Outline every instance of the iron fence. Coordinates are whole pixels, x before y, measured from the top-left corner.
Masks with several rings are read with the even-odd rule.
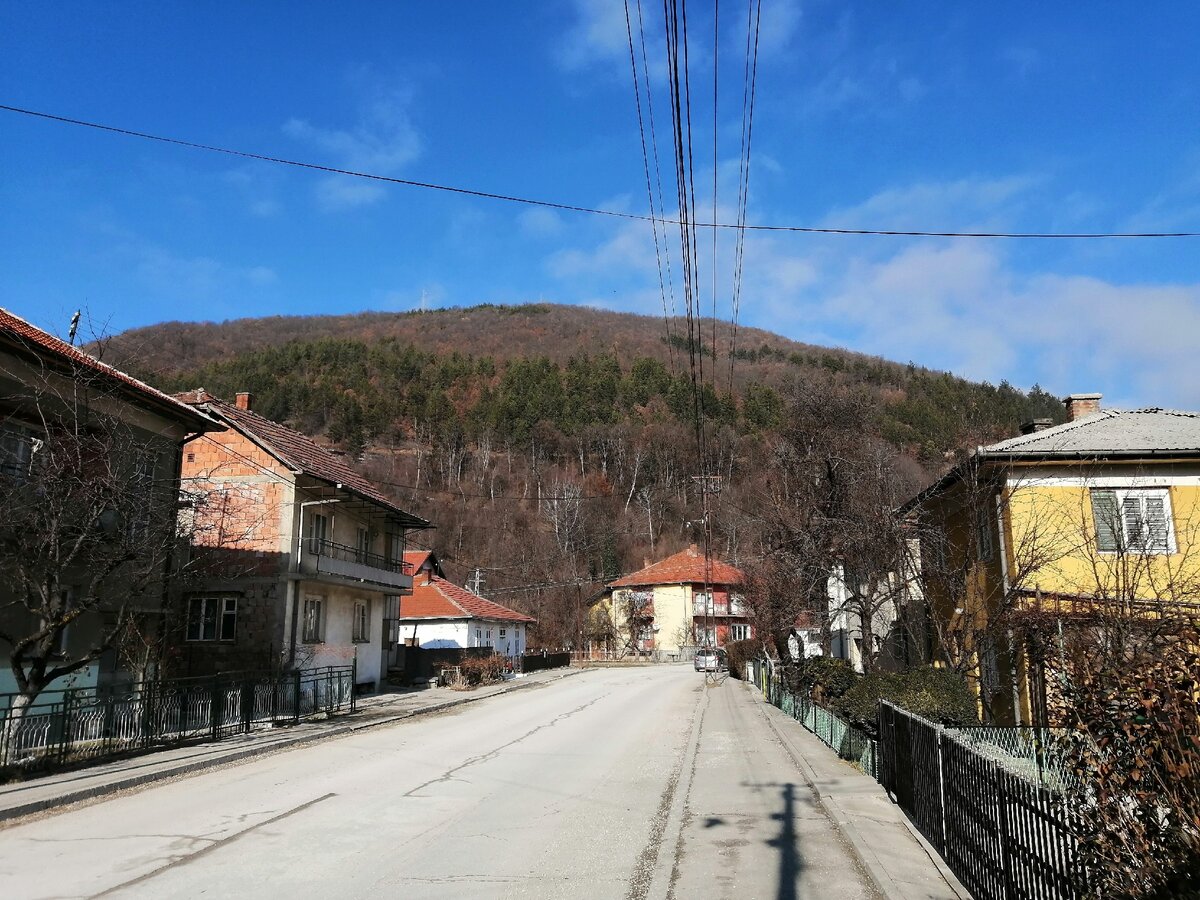
[[[877,763],[878,755],[876,741],[829,710],[815,703],[806,696],[794,693],[777,681],[766,682],[766,691],[769,701],[784,712],[790,715],[837,753],[839,757],[850,762],[866,774],[877,778]]]
[[[216,741],[234,734],[247,733],[256,725],[287,724],[313,714],[355,710],[355,665],[270,674],[225,674],[204,678],[187,678],[58,691],[35,699],[33,704],[24,707],[18,694],[0,694],[0,778],[27,771],[46,770],[190,742]]]
[[[946,729],[883,700],[879,708],[879,780],[977,900],[1072,900],[1086,896],[1086,884],[1074,841],[1074,815],[1061,792],[1002,763],[997,753],[979,753],[983,729]],[[992,747],[1000,749],[1007,737],[998,733]],[[1026,739],[1011,737],[1014,750]]]

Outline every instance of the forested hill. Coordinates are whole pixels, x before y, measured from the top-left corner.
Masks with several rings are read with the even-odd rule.
[[[250,389],[264,414],[347,445],[352,452],[382,437],[411,436],[419,426],[461,429],[468,438],[485,430],[522,439],[540,421],[565,434],[637,418],[689,419],[691,404],[684,322],[559,304],[533,304],[390,313],[246,319],[215,323],[171,322],[125,332],[107,341],[103,358],[171,391],[202,386],[220,397]],[[704,320],[702,362],[706,369],[705,415],[745,432],[771,431],[782,414],[784,397],[798,383],[831,382],[863,389],[879,400],[879,416],[864,426],[935,468],[942,454],[964,443],[1011,435],[1022,420],[1039,415],[1062,420],[1062,404],[1037,388],[1025,393],[1006,384],[993,386],[849,351],[802,344],[759,329],[739,327],[735,338],[729,323]]]
[[[537,305],[329,317],[270,318],[211,324],[170,323],[117,335],[102,348],[104,358],[171,392],[201,387],[226,398],[250,390],[256,411],[339,446],[387,493],[438,528],[416,539],[430,545],[459,584],[480,569],[488,596],[538,617],[537,641],[551,646],[584,640],[585,599],[607,580],[698,541],[697,523],[709,518],[715,554],[735,564],[751,565],[774,552],[760,512],[778,499],[777,484],[820,443],[839,473],[852,458],[887,494],[877,502],[894,507],[947,466],[950,452],[1014,433],[1024,418],[1063,418],[1063,405],[1044,392],[989,385],[845,351],[803,345],[757,329],[739,330],[731,386],[728,325],[705,323],[701,455],[683,328],[667,330],[662,319],[573,307]],[[721,474],[715,509],[696,487]]]

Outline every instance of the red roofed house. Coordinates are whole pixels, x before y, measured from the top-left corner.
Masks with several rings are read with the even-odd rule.
[[[446,580],[436,556],[428,551],[405,553],[405,560],[414,572],[412,594],[403,598],[400,605],[399,630],[401,639],[415,639],[417,646],[426,649],[441,648],[492,647],[498,655],[518,656],[527,649],[526,627],[537,621],[533,618],[488,600]]]
[[[200,523],[192,550],[204,580],[187,599],[185,613],[174,636],[175,663],[184,674],[305,668],[357,664],[357,683],[376,687],[386,674],[386,656],[392,636],[384,620],[393,618],[399,597],[410,591],[413,579],[403,560],[407,532],[433,526],[395,505],[339,455],[298,432],[254,413],[249,393],[239,393],[232,405],[199,390],[179,396],[229,428],[219,435],[198,437],[184,447],[183,471],[186,489],[190,481],[210,501],[196,515]]]
[[[741,596],[734,592],[743,579],[742,571],[714,557],[706,573],[705,556],[694,544],[687,549],[612,582],[594,612],[607,616],[617,635],[615,650],[631,649],[685,655],[698,646],[722,646],[728,642],[753,637]],[[633,618],[632,636],[629,622]]]

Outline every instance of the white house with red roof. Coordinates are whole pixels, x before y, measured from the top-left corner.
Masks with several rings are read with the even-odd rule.
[[[613,629],[616,646],[607,649],[686,655],[698,646],[723,646],[729,642],[754,636],[741,596],[735,591],[744,579],[741,570],[717,558],[708,558],[693,544],[688,548],[611,582],[593,609],[592,616],[606,617]]]
[[[412,640],[423,649],[446,648],[491,647],[502,656],[518,656],[527,649],[527,626],[535,624],[536,619],[493,602],[447,580],[435,555],[429,551],[410,551],[405,554],[405,562],[414,571],[412,593],[401,599],[398,623],[400,638],[405,641]]]

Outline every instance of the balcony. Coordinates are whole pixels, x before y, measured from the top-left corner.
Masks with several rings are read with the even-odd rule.
[[[299,569],[303,574],[342,584],[361,584],[398,593],[411,591],[412,586],[412,567],[399,560],[391,561],[380,555],[362,551],[356,548],[325,540],[305,540]]]

